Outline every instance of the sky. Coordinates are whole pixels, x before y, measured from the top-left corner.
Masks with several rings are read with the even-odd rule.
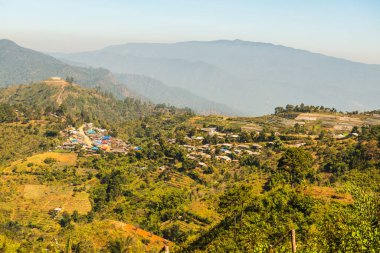
[[[10,39],[22,46],[45,52],[72,52],[94,50],[110,45],[132,42],[155,42],[204,41],[224,39],[237,39],[278,44],[356,61],[380,65],[380,0],[221,0],[0,0],[0,38]]]

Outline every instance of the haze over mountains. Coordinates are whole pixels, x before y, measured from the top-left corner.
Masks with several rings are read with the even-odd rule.
[[[7,86],[11,84],[28,83],[46,79],[52,76],[73,76],[76,82],[86,87],[98,86],[113,93],[118,97],[133,96],[149,100],[155,103],[165,103],[180,107],[190,107],[198,113],[207,114],[252,115],[272,113],[274,107],[302,103],[328,106],[345,111],[378,109],[380,105],[377,97],[380,92],[380,66],[353,62],[277,45],[236,40],[235,41],[185,42],[169,44],[147,43],[132,43],[107,47],[101,50],[69,54],[55,53],[51,56],[32,50],[21,47],[9,40],[0,40],[0,86]]]
[[[321,104],[341,110],[367,110],[379,108],[379,103],[377,97],[380,92],[380,65],[372,65],[354,62],[296,49],[264,43],[220,40],[205,42],[185,42],[170,44],[148,43],[132,43],[107,47],[103,49],[95,51],[70,54],[54,54],[56,57],[95,67],[103,67],[117,73],[122,73],[143,75],[160,81],[167,86],[178,87],[215,102],[224,104],[246,115],[255,115],[272,112],[274,107],[281,105],[303,103],[310,104]]]
[[[100,87],[102,90],[111,92],[117,97],[122,99],[127,96],[137,97],[150,100],[155,103],[165,103],[180,107],[189,107],[202,114],[238,114],[238,111],[221,104],[210,101],[181,88],[169,87],[157,80],[139,75],[131,75],[121,74],[117,75],[118,79],[109,70],[102,68],[94,68],[90,67],[86,64],[82,64],[74,61],[61,61],[51,56],[29,49],[21,47],[11,40],[0,40],[0,87],[4,87],[14,84],[24,84],[41,81],[53,76],[65,77],[69,76],[74,78],[75,82],[85,87]]]

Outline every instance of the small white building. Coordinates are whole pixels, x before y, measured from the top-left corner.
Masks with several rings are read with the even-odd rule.
[[[213,135],[217,133],[216,128],[201,128],[202,133],[203,132],[206,132],[207,134],[212,136]]]

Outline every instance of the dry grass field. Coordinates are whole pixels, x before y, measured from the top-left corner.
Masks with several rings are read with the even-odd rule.
[[[45,152],[47,153],[37,154],[29,157],[25,159],[16,161],[12,163],[9,167],[6,168],[2,171],[9,173],[15,170],[18,172],[24,171],[27,172],[31,171],[33,167],[38,166],[36,167],[53,166],[72,166],[76,165],[77,157],[77,153],[71,153],[49,152]],[[44,162],[49,158],[56,160],[51,165]]]

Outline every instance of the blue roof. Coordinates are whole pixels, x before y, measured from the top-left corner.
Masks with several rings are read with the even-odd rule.
[[[93,147],[90,149],[95,150],[99,150],[99,148],[97,147]]]
[[[111,138],[111,136],[107,135],[103,137],[103,140],[110,140]]]

